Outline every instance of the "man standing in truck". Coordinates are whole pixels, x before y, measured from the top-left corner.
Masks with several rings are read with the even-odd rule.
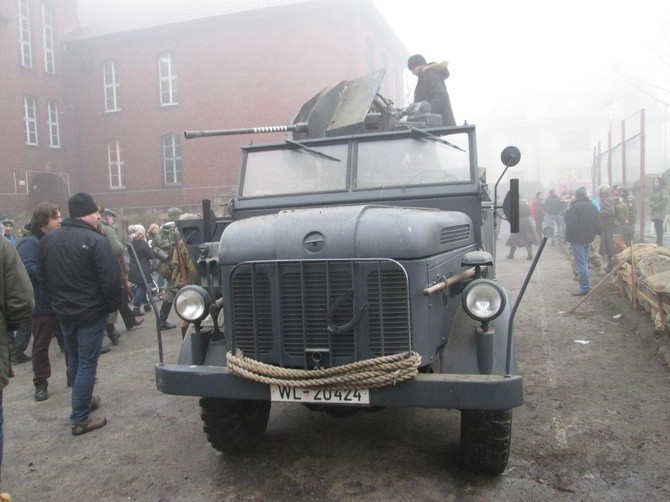
[[[414,102],[419,102],[426,101],[430,103],[432,113],[441,115],[444,126],[455,126],[456,124],[446,86],[445,81],[450,75],[447,61],[427,63],[425,58],[420,54],[415,54],[408,59],[408,69],[418,78],[414,94]]]

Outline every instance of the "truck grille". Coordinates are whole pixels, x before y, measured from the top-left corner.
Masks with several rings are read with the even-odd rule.
[[[387,355],[410,350],[411,344],[408,286],[407,276],[403,266],[392,260],[351,260],[260,262],[247,262],[235,267],[231,273],[232,327],[232,345],[255,359],[283,366],[311,368],[315,365],[312,354],[318,352],[322,360],[321,366],[334,366],[372,357]]]

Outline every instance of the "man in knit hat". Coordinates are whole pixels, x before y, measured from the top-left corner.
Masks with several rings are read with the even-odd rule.
[[[447,61],[427,63],[425,58],[420,54],[414,54],[408,60],[408,69],[418,78],[414,94],[414,102],[429,102],[431,107],[431,113],[437,114],[442,116],[442,123],[446,126],[454,126],[456,124],[445,82],[450,75]]]
[[[70,217],[62,221],[61,227],[45,235],[40,241],[38,253],[38,284],[46,290],[63,332],[68,360],[68,375],[72,384],[72,411],[70,418],[72,435],[80,435],[99,428],[106,424],[106,418],[90,416],[91,411],[100,406],[100,398],[93,395],[99,356],[105,334],[107,315],[119,308],[122,287],[119,269],[108,240],[98,232],[97,225],[101,218],[98,207],[90,194],[81,192],[72,196],[68,202]]]

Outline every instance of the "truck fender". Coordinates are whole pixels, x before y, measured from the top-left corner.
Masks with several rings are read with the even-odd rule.
[[[210,337],[208,332],[197,330],[194,326],[190,326],[182,342],[178,360],[178,364],[183,365],[204,365]]]
[[[440,373],[481,374],[482,359],[488,361],[492,357],[492,374],[505,375],[507,341],[511,309],[509,302],[500,316],[490,323],[492,330],[491,334],[477,335],[482,324],[468,316],[460,304],[457,308],[447,342],[438,348],[440,359]],[[478,355],[478,347],[482,350],[493,350],[491,355]],[[485,337],[493,336],[492,343],[482,343],[481,336]],[[512,369],[515,370],[514,348],[512,345]],[[478,346],[478,336],[480,337]]]

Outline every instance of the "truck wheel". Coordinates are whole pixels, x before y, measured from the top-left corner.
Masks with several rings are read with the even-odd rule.
[[[271,405],[271,401],[262,401],[216,398],[201,398],[199,402],[202,410],[201,417],[205,434],[212,447],[221,452],[233,454],[245,453],[251,451],[257,447],[265,433],[268,421]]]
[[[461,457],[464,468],[476,474],[495,475],[501,474],[506,468],[509,456],[512,425],[512,409],[505,410],[461,410]]]

